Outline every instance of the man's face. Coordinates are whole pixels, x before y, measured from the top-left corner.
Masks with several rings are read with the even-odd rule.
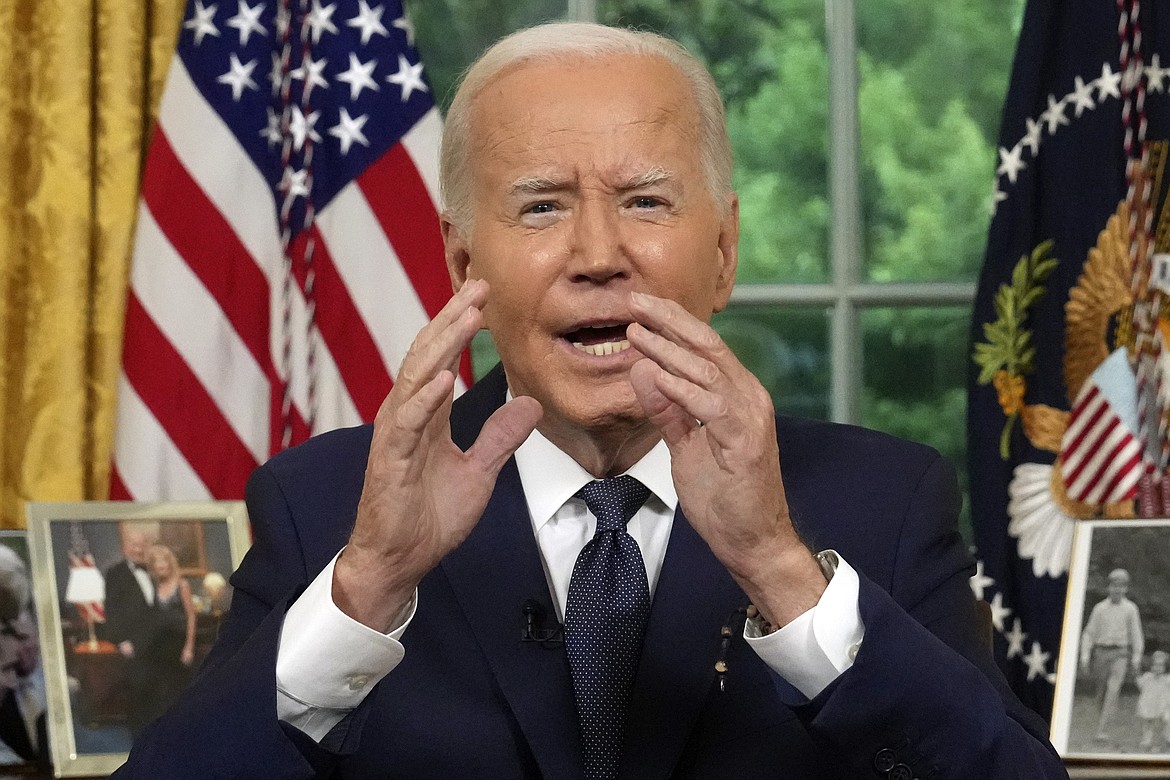
[[[140,565],[145,565],[147,553],[154,537],[144,531],[133,529],[123,533],[123,553],[128,560]]]
[[[1126,594],[1128,589],[1128,583],[1116,580],[1109,581],[1108,590],[1109,599],[1114,603],[1119,603]]]
[[[673,299],[703,321],[726,305],[734,279],[738,233],[737,202],[729,195],[722,210],[707,186],[701,161],[695,101],[685,81],[672,66],[658,57],[625,55],[560,63],[530,62],[506,70],[483,89],[472,107],[471,164],[473,224],[467,236],[445,222],[449,266],[456,287],[468,278],[485,278],[492,286],[484,316],[505,365],[513,394],[534,396],[546,410],[542,430],[616,430],[645,419],[629,383],[629,368],[642,356],[625,343],[625,328],[631,320],[626,297],[633,290]]]

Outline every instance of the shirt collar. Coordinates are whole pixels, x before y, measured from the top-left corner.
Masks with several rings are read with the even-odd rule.
[[[579,464],[535,429],[515,453],[515,459],[534,529],[538,531],[583,486],[594,478]],[[660,440],[648,453],[625,472],[639,480],[672,512],[677,508],[678,499],[671,473],[671,457],[665,442]],[[511,400],[510,389],[506,399]]]

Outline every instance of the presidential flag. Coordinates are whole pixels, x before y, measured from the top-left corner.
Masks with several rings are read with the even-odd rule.
[[[131,274],[118,402],[111,497],[142,499],[240,499],[249,472],[277,451],[322,431],[372,420],[414,336],[450,295],[438,220],[438,149],[441,121],[400,0],[194,0],[187,9],[145,166]],[[471,378],[465,356],[460,387]]]
[[[1027,4],[1001,127],[989,241],[973,313],[973,358],[969,397],[971,494],[978,568],[971,587],[990,605],[999,662],[1018,695],[1039,713],[1050,717],[1073,530],[1079,519],[1161,512],[1160,478],[1166,466],[1164,361],[1161,356],[1161,299],[1152,278],[1153,258],[1170,240],[1164,203],[1170,112],[1165,62],[1170,63],[1170,15],[1149,1],[1031,0]]]

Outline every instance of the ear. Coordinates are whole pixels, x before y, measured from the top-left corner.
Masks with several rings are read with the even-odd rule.
[[[470,259],[467,241],[461,229],[457,227],[448,214],[444,213],[440,216],[441,229],[445,252],[445,260],[451,281],[453,292],[458,292],[468,278]]]
[[[715,292],[714,311],[718,312],[726,308],[734,286],[738,262],[739,210],[738,195],[729,192],[727,212],[721,222],[718,240],[719,265]]]

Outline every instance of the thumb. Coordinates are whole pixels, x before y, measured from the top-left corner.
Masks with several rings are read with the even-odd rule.
[[[467,452],[467,457],[487,474],[497,474],[507,460],[532,432],[543,416],[543,410],[539,402],[530,397],[523,396],[514,399],[495,411],[485,424],[475,442]]]

